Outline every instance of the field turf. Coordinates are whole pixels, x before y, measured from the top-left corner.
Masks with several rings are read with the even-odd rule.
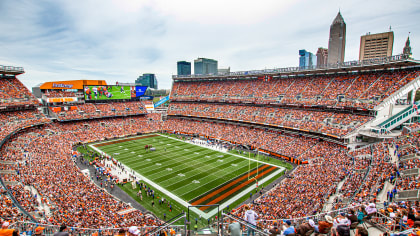
[[[97,149],[113,157],[131,169],[162,187],[166,192],[170,192],[191,205],[214,204],[220,204],[232,198],[238,193],[243,191],[251,186],[255,186],[255,182],[252,178],[258,175],[260,180],[280,169],[276,166],[270,165],[270,160],[253,156],[253,159],[259,159],[267,163],[258,163],[253,160],[250,161],[233,153],[226,153],[184,142],[177,139],[164,136],[152,135],[153,137],[144,136],[124,140],[107,142],[95,145]],[[157,151],[145,151],[145,145],[152,145]],[[211,210],[206,208],[201,208],[202,211],[206,211]],[[282,164],[276,160],[276,165]],[[249,171],[252,174],[248,177]]]

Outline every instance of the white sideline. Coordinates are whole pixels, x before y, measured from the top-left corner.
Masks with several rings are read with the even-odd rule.
[[[134,171],[134,175],[141,180],[144,180],[147,184],[152,186],[156,189],[164,193],[168,196],[182,205],[187,208],[192,205],[172,193],[139,173]],[[247,194],[251,191],[255,189],[255,186],[251,186],[242,191],[243,192],[238,193],[227,201],[223,203],[218,207],[221,209],[223,209]],[[281,173],[285,168],[283,167],[264,162],[260,161],[253,160],[251,161],[262,163],[273,166],[278,167],[276,171],[259,181],[259,184],[263,184],[272,178],[276,175]],[[207,213],[200,210],[196,207],[192,207],[189,209],[204,218],[207,219],[218,213],[216,208]],[[99,153],[105,156],[109,156],[109,155],[95,147],[94,145],[99,143],[96,143],[87,145]],[[187,142],[160,134],[158,135],[180,141],[202,147],[204,147],[199,145]],[[132,172],[132,169],[127,166],[121,162],[119,164],[123,165],[126,170]],[[228,153],[228,154],[239,157],[245,159],[249,159],[235,154]],[[106,143],[105,141],[100,143]],[[122,138],[118,140],[123,140]]]

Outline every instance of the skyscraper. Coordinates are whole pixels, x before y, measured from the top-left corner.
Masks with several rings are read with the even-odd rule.
[[[330,27],[330,32],[328,50],[328,64],[333,64],[340,63],[344,62],[345,51],[346,35],[346,25],[342,16],[340,12],[339,11],[336,17]]]
[[[195,60],[194,61],[194,74],[201,75],[213,74],[217,74],[218,72],[218,63],[216,60],[204,58],[199,58]]]
[[[135,81],[136,84],[139,84],[143,86],[148,86],[150,88],[158,89],[157,79],[156,78],[155,74],[146,73],[141,76],[138,77]]]
[[[410,40],[408,36],[407,38],[404,49],[403,48],[403,53],[404,55],[408,55],[409,58],[411,58],[412,54],[411,46],[410,45]]]
[[[371,59],[376,58],[384,57],[388,57],[392,56],[394,36],[394,33],[392,31],[388,32],[375,34],[369,34],[361,36],[360,45],[359,60]]]
[[[177,64],[177,75],[191,75],[191,63],[186,61],[178,61]]]
[[[317,52],[316,54],[317,62],[317,67],[321,67],[327,65],[328,61],[328,49],[320,47]]]
[[[299,56],[300,54],[299,63],[299,67],[302,68],[313,68],[311,67],[315,66],[314,61],[314,55],[310,52],[307,51],[303,49],[304,50],[299,50]]]

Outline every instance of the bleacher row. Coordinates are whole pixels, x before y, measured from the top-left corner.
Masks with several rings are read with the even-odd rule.
[[[39,103],[36,99],[22,83],[15,77],[4,76],[0,76],[0,101],[1,106],[13,106],[36,105]]]
[[[356,74],[313,76],[281,78],[273,78],[267,81],[263,79],[237,80],[193,81],[175,81],[171,93],[171,101],[177,101],[240,102],[247,103],[266,104],[270,103],[290,105],[313,105],[324,106],[347,107],[370,109],[381,103],[384,99],[401,88],[419,75],[419,71],[411,71],[403,70],[398,72],[394,71],[360,73]]]
[[[99,103],[94,104],[92,103],[87,103],[75,106],[70,106],[75,108],[73,109],[60,109],[60,111],[52,110],[53,112],[57,113],[57,119],[61,121],[68,120],[73,120],[88,119],[105,117],[122,116],[127,116],[143,114],[147,113],[146,110],[144,101],[130,101],[128,102],[121,102]]]
[[[335,136],[343,136],[353,131],[374,117],[346,113],[342,113],[296,109],[292,109],[273,107],[260,107],[244,105],[209,104],[207,103],[180,103],[176,102],[169,105],[168,115],[176,115],[200,117],[227,120],[232,120],[250,123],[266,124],[293,129],[293,128]]]

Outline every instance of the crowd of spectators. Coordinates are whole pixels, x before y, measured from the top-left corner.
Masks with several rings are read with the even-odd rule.
[[[57,117],[59,121],[70,120],[76,120],[98,118],[105,117],[122,116],[143,114],[147,113],[146,109],[142,101],[131,101],[129,102],[120,102],[98,103],[88,103],[77,105],[73,105],[78,109],[71,110],[65,111],[67,110],[56,112],[58,113]]]
[[[317,143],[319,143],[318,139],[304,137],[304,136],[289,134],[284,134],[278,131],[267,131],[263,129],[252,128],[243,126],[238,126],[229,124],[179,119],[168,119],[163,124],[162,129],[171,132],[177,132],[189,134],[198,134],[212,138],[229,141],[233,143],[236,143],[276,153],[302,161],[308,160],[316,156],[306,152],[312,148],[318,149]],[[312,152],[316,152],[314,149]]]
[[[0,184],[0,222],[1,220],[2,219],[12,221],[26,221],[30,218],[29,217],[22,213],[19,209],[13,202],[8,195],[6,189],[2,186]]]
[[[37,110],[21,110],[23,111],[3,112],[0,113],[0,140],[4,139],[6,136],[16,130],[33,125],[45,123],[50,122],[47,118]]]
[[[171,103],[168,111],[168,115],[177,115],[213,118],[227,120],[234,120],[248,122],[254,122],[264,124],[268,124],[285,127],[296,128],[310,131],[338,136],[343,136],[353,131],[371,119],[372,117],[353,114],[344,114],[340,113],[316,111],[296,109],[289,109],[273,107],[260,107],[241,105],[218,105],[206,103]]]
[[[298,166],[288,177],[272,190],[255,200],[252,208],[256,209],[260,213],[262,218],[267,220],[280,219],[288,219],[301,217],[315,214],[321,211],[325,202],[331,195],[335,193],[337,185],[345,176],[346,170],[349,166],[350,162],[345,153],[345,149],[333,144],[324,142],[318,145],[322,150],[328,150],[325,158],[312,160],[310,164]],[[242,218],[243,211],[240,210],[235,213]]]
[[[2,106],[16,106],[31,105],[35,105],[39,103],[35,98],[25,86],[15,77],[4,76],[0,76],[0,99]]]
[[[160,114],[151,114],[147,116],[83,121],[68,123],[56,123],[48,124],[43,127],[35,127],[11,137],[2,149],[2,161],[20,161],[19,166],[15,165],[17,174],[6,174],[1,177],[6,179],[15,176],[19,177],[14,179],[25,185],[34,187],[42,198],[48,200],[52,215],[46,216],[48,222],[54,224],[65,223],[69,225],[80,227],[124,227],[132,224],[139,225],[152,225],[157,224],[157,220],[144,217],[143,213],[136,210],[128,214],[119,214],[120,211],[131,207],[106,193],[103,189],[95,187],[91,180],[81,173],[72,160],[72,147],[74,143],[112,138],[124,135],[135,134],[139,132],[149,132],[158,130],[161,125]],[[24,190],[22,185],[8,186],[14,196],[27,211],[32,212],[37,204],[34,198]],[[6,155],[10,150],[14,150],[13,155]],[[6,200],[2,204],[9,204]]]
[[[237,101],[264,104],[268,103],[287,104],[310,105],[321,105],[341,107],[355,107],[359,108],[372,109],[390,95],[420,75],[418,71],[400,70],[402,71],[389,71],[362,73],[357,74],[310,76],[302,77],[274,78],[267,80],[256,79],[232,81],[233,80],[175,82],[171,94],[171,99],[177,101],[229,101],[233,102]]]
[[[418,159],[420,140],[419,142],[420,133],[416,132],[412,132],[395,140],[394,144],[396,149],[395,151],[398,156],[399,160],[398,165],[398,174],[396,182],[396,187],[397,191],[411,190],[415,190],[420,189],[420,179],[418,170],[420,169],[420,160]],[[410,125],[410,129],[417,130],[418,124],[414,124]],[[416,171],[410,171],[418,169]]]

